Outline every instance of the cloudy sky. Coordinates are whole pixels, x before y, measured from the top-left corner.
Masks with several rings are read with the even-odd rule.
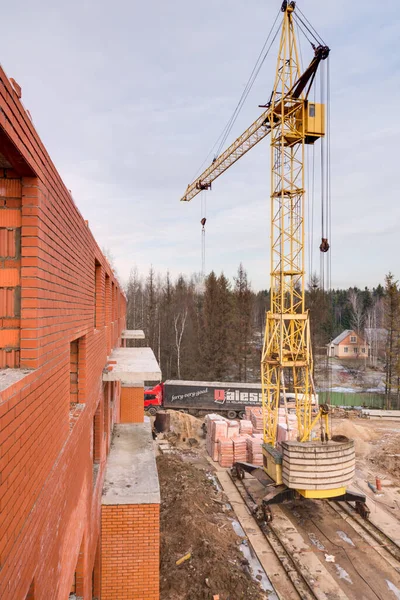
[[[145,273],[152,264],[157,271],[188,274],[201,269],[201,196],[187,204],[178,202],[232,113],[281,4],[279,0],[132,1],[76,0],[16,0],[3,4],[0,61],[7,74],[22,86],[23,100],[53,160],[100,245],[110,249],[121,277],[126,280],[133,265]],[[299,0],[298,5],[330,47],[332,154],[332,285],[337,286],[373,286],[382,281],[389,269],[400,278],[400,209],[398,177],[398,155],[400,87],[400,20],[397,0],[354,2],[344,1]],[[217,181],[207,199],[206,270],[224,271],[231,278],[242,260],[255,290],[269,285],[269,145],[266,139]],[[276,45],[272,50],[232,131],[231,141],[261,114],[258,105],[268,100],[274,77]],[[316,207],[313,266],[318,271],[319,222]],[[309,44],[302,42],[302,55],[306,64],[311,58]]]

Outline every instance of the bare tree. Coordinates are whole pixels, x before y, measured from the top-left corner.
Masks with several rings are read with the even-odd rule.
[[[364,309],[362,299],[360,293],[355,289],[351,288],[348,295],[349,301],[351,308],[351,326],[358,334],[362,334],[364,322]]]
[[[174,316],[175,341],[176,350],[177,354],[177,369],[178,379],[181,379],[181,350],[182,338],[184,333],[188,310],[186,307],[183,311]]]

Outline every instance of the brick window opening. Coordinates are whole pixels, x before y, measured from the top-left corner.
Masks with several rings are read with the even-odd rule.
[[[106,382],[103,388],[104,405],[103,410],[103,438],[108,441],[109,429],[109,415],[110,393],[110,382]]]
[[[108,325],[111,320],[110,316],[111,312],[111,309],[110,278],[108,274],[106,274],[105,277],[105,305],[106,321],[106,325]]]
[[[99,471],[101,456],[101,405],[100,401],[97,408],[93,418],[92,431],[92,447],[93,469],[93,488],[96,484],[97,478]]]
[[[93,418],[93,463],[100,463],[101,436],[101,432],[100,411],[100,402]]]
[[[97,330],[103,325],[102,320],[102,292],[101,285],[102,281],[101,274],[101,266],[99,262],[95,259],[95,283],[94,306],[94,326]]]
[[[344,347],[344,353],[348,353],[348,347]]]
[[[69,596],[70,599],[76,600],[83,597],[84,571],[84,539],[82,539],[81,545],[74,574],[73,575]]]
[[[73,579],[70,592],[69,594],[69,598],[73,598],[76,597],[76,572],[74,572]]]
[[[70,344],[70,408],[75,408],[77,403],[85,403],[85,388],[86,366],[86,337],[82,335],[82,337],[72,341]]]
[[[97,544],[95,558],[93,570],[92,575],[92,600],[100,600],[101,580],[101,548],[100,535]]]
[[[355,354],[358,354],[358,348],[356,347],[353,349]]]
[[[32,581],[31,586],[30,584],[29,590],[26,596],[25,600],[35,600],[34,585],[34,581]]]
[[[357,340],[356,336],[351,336],[350,339],[350,343],[356,343],[357,341]]]
[[[114,284],[112,281],[111,288],[111,321],[113,322],[115,319],[115,297]]]
[[[78,387],[79,365],[79,340],[75,340],[70,343],[70,402],[71,406],[75,406],[78,402]]]

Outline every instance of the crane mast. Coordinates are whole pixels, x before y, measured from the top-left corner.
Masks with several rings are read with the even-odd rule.
[[[264,411],[264,440],[275,447],[278,419],[278,412],[281,395],[285,395],[289,381],[295,396],[299,436],[302,441],[308,440],[311,432],[313,387],[312,382],[312,352],[310,342],[310,329],[308,313],[305,308],[305,261],[304,202],[305,198],[304,169],[307,101],[304,96],[294,97],[292,93],[294,83],[300,78],[300,64],[292,14],[294,7],[289,3],[284,12],[275,80],[268,117],[271,133],[271,185],[270,308],[267,314],[261,369]]]

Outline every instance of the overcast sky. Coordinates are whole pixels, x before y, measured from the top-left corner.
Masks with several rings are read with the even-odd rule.
[[[125,1],[78,0],[15,0],[2,5],[2,34],[0,38],[0,61],[7,74],[22,86],[22,99],[59,172],[100,245],[111,250],[120,276],[126,280],[133,265],[145,273],[152,264],[157,271],[188,274],[201,268],[201,196],[188,203],[178,202],[232,113],[279,8],[280,0]],[[374,286],[391,270],[400,278],[400,220],[398,148],[400,129],[398,110],[400,103],[400,20],[397,0],[354,2],[339,0],[299,0],[298,5],[331,48],[332,206],[332,285],[337,286]],[[242,260],[255,289],[269,287],[269,143],[267,138],[217,181],[207,197],[206,270],[213,269],[232,277]],[[274,46],[235,125],[229,143],[257,118],[272,89],[277,50]],[[318,271],[319,222],[314,223],[315,267]],[[312,58],[309,45],[302,41],[302,53],[305,64]]]

